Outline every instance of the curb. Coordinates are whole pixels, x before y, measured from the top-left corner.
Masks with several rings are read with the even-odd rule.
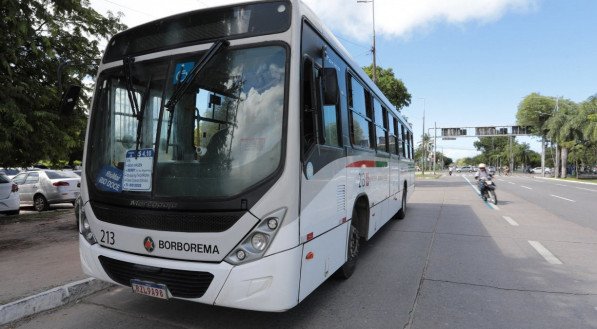
[[[59,307],[71,302],[112,286],[112,284],[92,278],[77,281],[31,296],[6,304],[0,306],[0,326],[22,319],[28,316]]]
[[[597,183],[589,182],[576,181],[566,180],[561,179],[552,177],[533,177],[536,179],[540,179],[556,181],[567,183],[572,183],[588,185],[593,185],[593,186],[597,185]]]

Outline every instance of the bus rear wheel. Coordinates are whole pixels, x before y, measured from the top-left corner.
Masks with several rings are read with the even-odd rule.
[[[358,257],[360,249],[360,236],[358,231],[354,224],[355,223],[351,223],[349,237],[348,241],[347,256],[347,261],[342,266],[336,273],[336,277],[343,279],[347,279],[351,277],[355,270]],[[353,215],[353,221],[355,218]]]
[[[405,188],[402,197],[401,205],[401,209],[397,212],[396,217],[399,220],[404,219],[406,214],[407,198],[407,191]]]

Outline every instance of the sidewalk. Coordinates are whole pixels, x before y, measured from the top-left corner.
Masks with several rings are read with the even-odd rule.
[[[0,325],[14,321],[22,317],[63,305],[77,298],[93,292],[102,286],[92,280],[88,280],[81,270],[78,248],[78,233],[72,207],[43,213],[6,217],[0,217]]]

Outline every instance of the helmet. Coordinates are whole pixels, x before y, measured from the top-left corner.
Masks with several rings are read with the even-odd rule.
[[[485,169],[486,167],[486,165],[484,163],[480,163],[478,166],[479,169]]]

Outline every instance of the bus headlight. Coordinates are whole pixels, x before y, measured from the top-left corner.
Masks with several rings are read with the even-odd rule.
[[[256,250],[261,251],[265,250],[265,249],[267,245],[267,239],[266,235],[260,232],[254,233],[251,239],[251,243],[252,245]]]
[[[230,264],[236,265],[256,260],[260,258],[264,255],[274,238],[280,227],[286,212],[286,208],[281,208],[263,217],[263,218],[258,224],[232,251],[225,259]]]
[[[97,243],[97,242],[91,230],[91,228],[88,220],[85,214],[84,207],[82,206],[80,207],[79,220],[79,230],[80,234],[84,237],[87,242],[92,245]]]

